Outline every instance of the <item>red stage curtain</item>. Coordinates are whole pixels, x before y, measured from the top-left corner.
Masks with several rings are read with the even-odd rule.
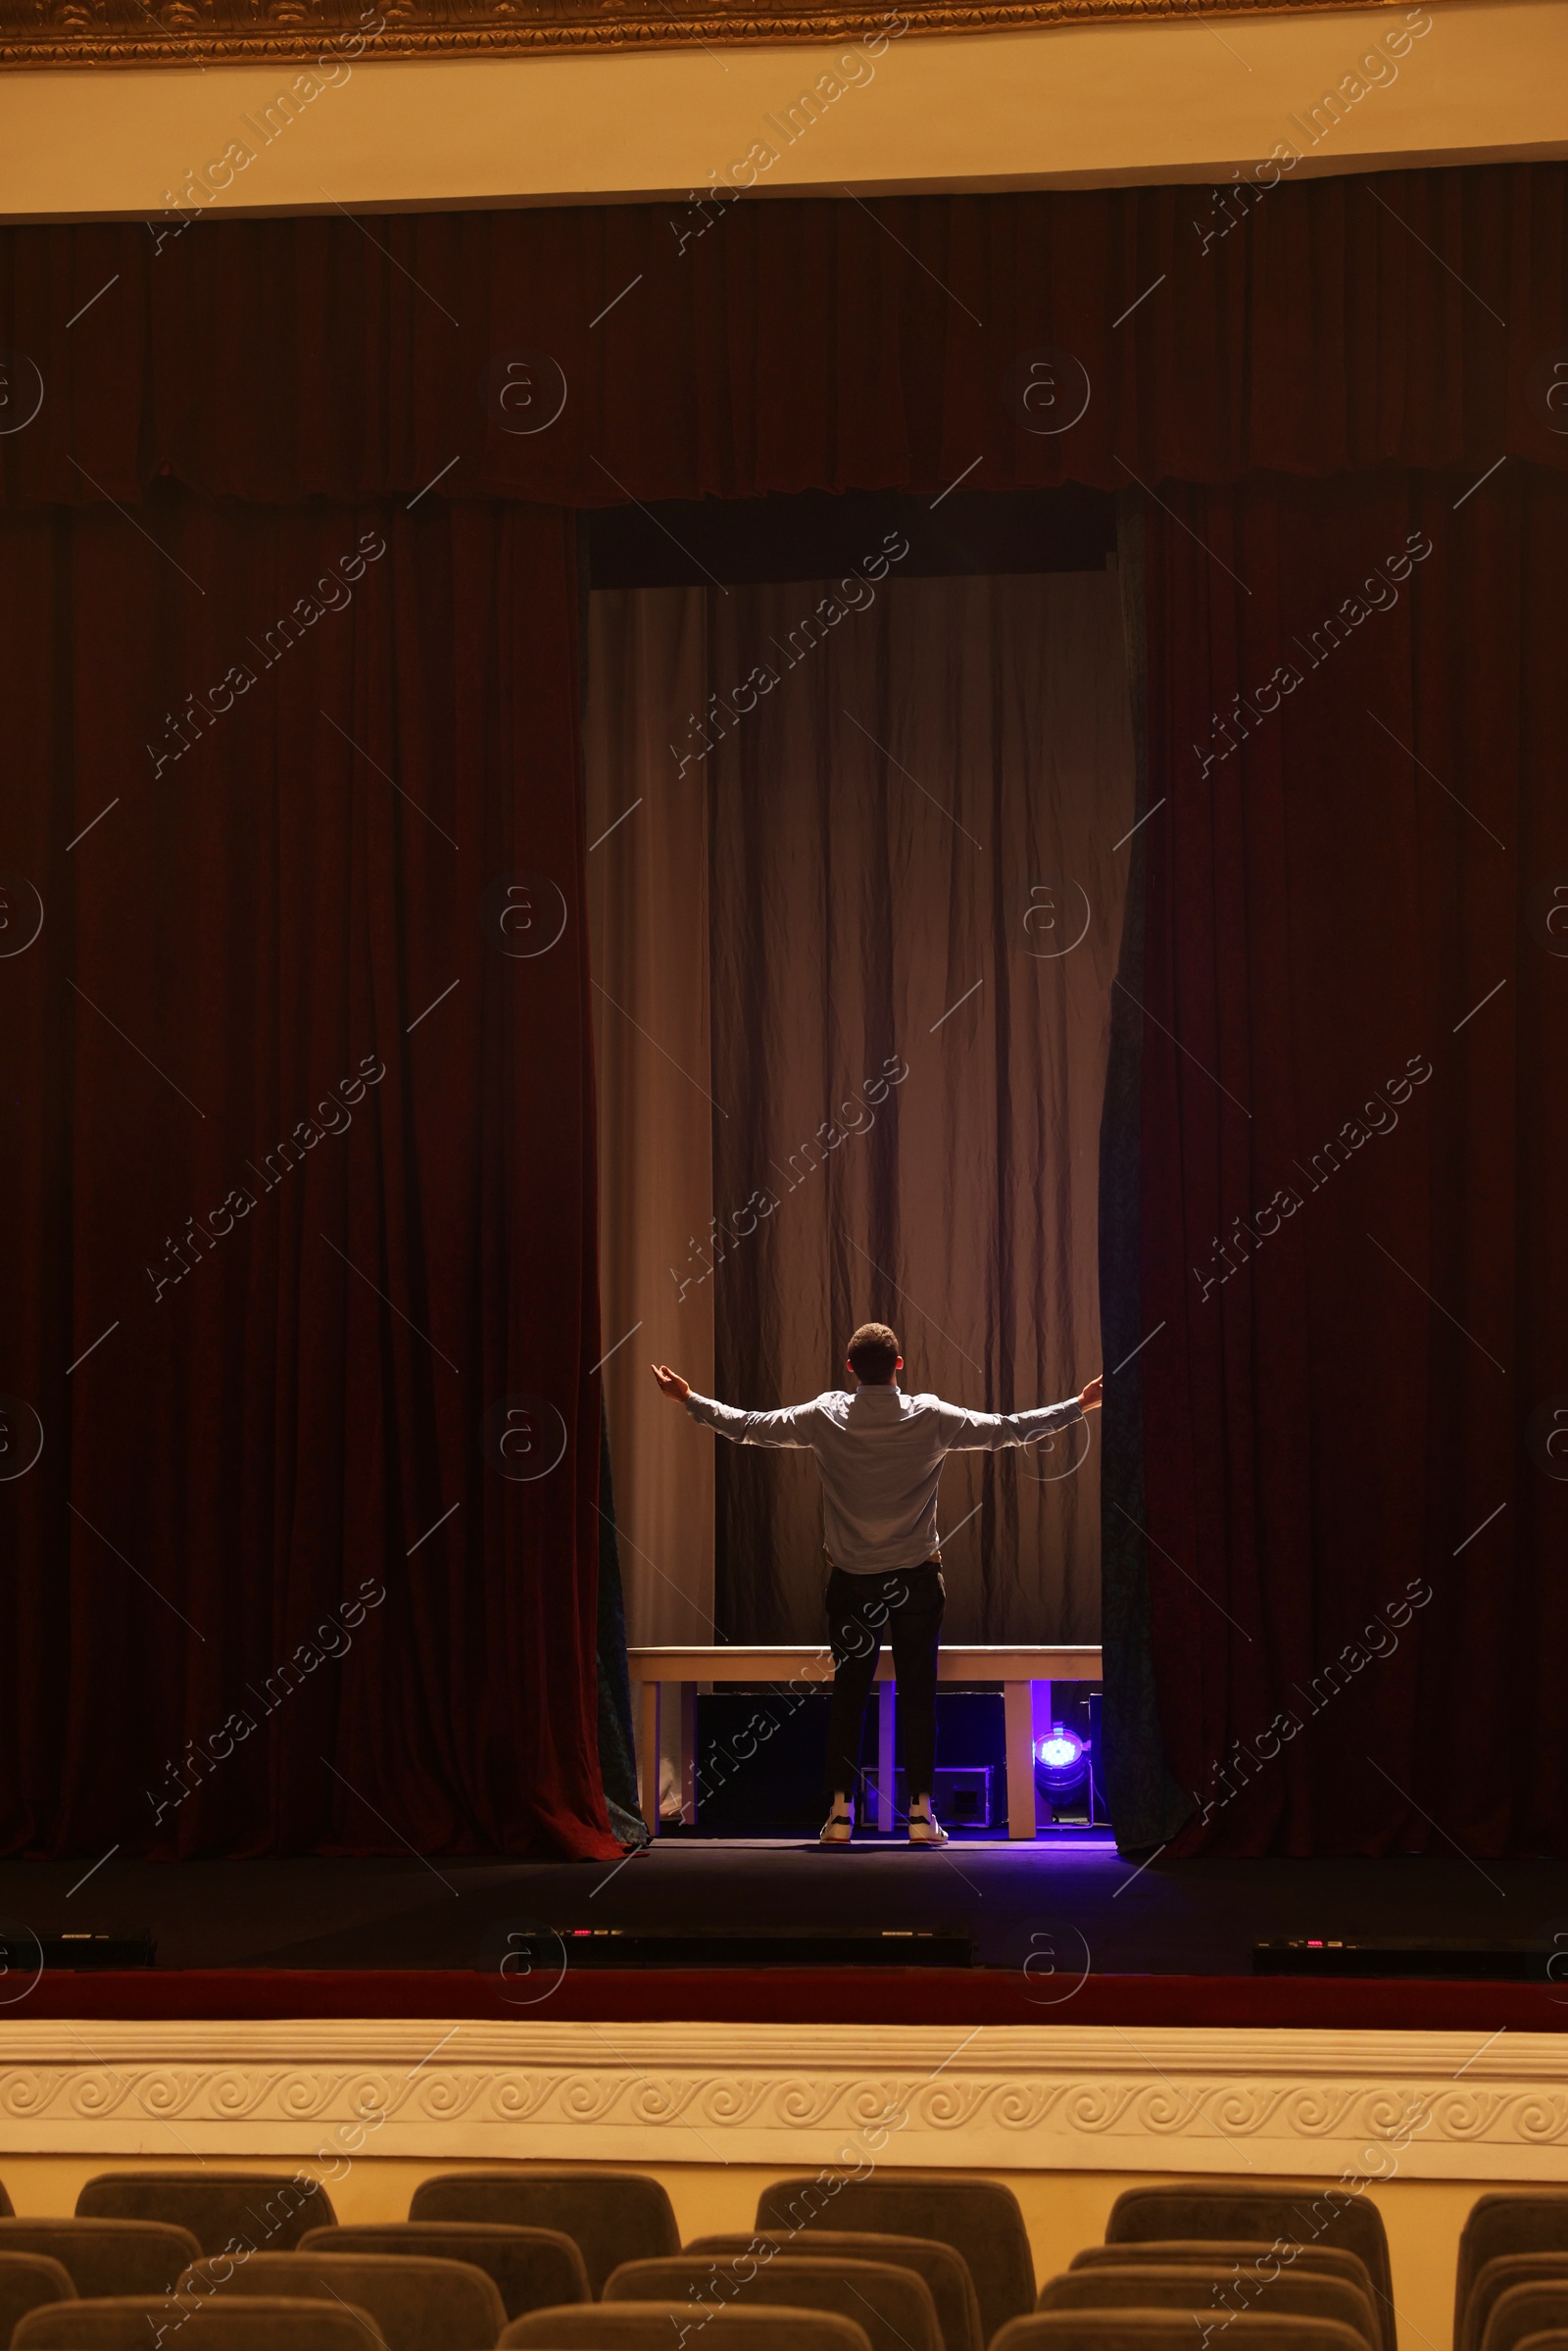
[[[1149,536],[1151,817],[1143,1064],[1144,1397],[1150,1575],[1163,1729],[1171,1765],[1200,1803],[1196,1840],[1230,1851],[1562,1850],[1568,1818],[1561,1692],[1568,1678],[1568,1488],[1549,1475],[1541,1416],[1568,1388],[1560,1315],[1568,1275],[1560,1182],[1568,1132],[1568,942],[1547,924],[1555,885],[1567,906],[1568,487],[1511,463],[1485,483],[1386,474],[1314,486],[1265,479],[1233,491],[1174,490]]]
[[[0,476],[12,501],[133,501],[161,469],[201,490],[267,501],[402,493],[497,494],[571,504],[812,489],[970,486],[1230,480],[1262,468],[1321,474],[1387,464],[1488,466],[1505,450],[1560,466],[1568,446],[1549,429],[1543,369],[1568,341],[1568,165],[1544,163],[1326,178],[1250,193],[1177,186],[1033,194],[556,208],[388,217],[38,226],[5,231],[10,292],[0,307],[0,343],[40,372],[43,406],[25,429],[0,433]],[[15,361],[17,416],[35,380]],[[549,355],[526,375],[505,371],[526,353]]]
[[[1568,861],[1561,836],[1563,413],[1548,404],[1568,355],[1568,165],[1553,163],[1329,178],[1241,199],[1185,188],[290,220],[24,227],[0,236],[1,489],[8,635],[0,868],[43,877],[42,939],[0,966],[12,1058],[3,1389],[42,1399],[46,1470],[0,1494],[22,1522],[11,1841],[128,1841],[125,1788],[226,1721],[233,1660],[265,1678],[311,1618],[463,1502],[331,1666],[163,1821],[167,1841],[605,1843],[592,1765],[593,1206],[567,553],[559,516],[483,514],[480,497],[564,505],[807,489],[1143,483],[1150,513],[1149,907],[1143,1108],[1148,1516],[1166,1741],[1214,1841],[1319,1851],[1456,1837],[1479,1850],[1563,1840],[1567,1768],[1545,1726],[1568,1637],[1544,1560],[1563,1505],[1522,1434],[1568,1385],[1544,1319],[1564,1270],[1542,1189],[1560,1126],[1561,965],[1530,928],[1534,898]],[[237,1170],[369,1050],[387,1059],[376,1109],[258,1204],[242,1269],[230,1236],[138,1322],[148,1252],[245,1180]],[[166,712],[210,688],[363,527],[390,552],[191,752],[152,773]],[[557,1399],[569,1448],[554,1482],[499,1490],[478,1447],[484,1408],[515,1388]],[[548,957],[512,964],[483,943],[484,889],[519,866],[559,881],[569,931]],[[1314,1715],[1313,1682],[1417,1578],[1433,1592]],[[1312,1157],[1414,1060],[1433,1069],[1315,1186]],[[1301,1201],[1223,1283],[1209,1245],[1295,1184]],[[146,1574],[197,1628],[159,1640],[106,1576]],[[452,975],[480,1012],[457,1040],[420,1011]],[[90,1401],[119,1346],[146,1347],[110,1412]],[[1359,598],[1341,644],[1314,659],[1313,632]],[[424,1337],[310,1237],[324,1232]],[[1211,719],[1241,694],[1226,757]],[[1434,552],[1395,578],[1410,531]],[[390,777],[461,843],[453,856]]]
[[[131,519],[109,508],[10,517],[0,529],[0,628],[9,677],[0,722],[0,868],[33,885],[43,921],[26,887],[7,886],[0,976],[7,1138],[0,1159],[0,1388],[36,1406],[44,1449],[30,1473],[1,1485],[6,1600],[0,1837],[9,1850],[497,1850],[613,1855],[596,1766],[594,1667],[599,1416],[594,1162],[577,758],[573,532],[560,512],[444,502],[265,510],[163,489]],[[519,1393],[546,1399],[533,1442],[564,1457],[531,1484],[500,1474],[490,1415]],[[519,868],[535,874],[534,921],[563,934],[531,959],[505,953],[495,895]],[[11,1446],[30,1444],[31,1423],[10,1414]]]

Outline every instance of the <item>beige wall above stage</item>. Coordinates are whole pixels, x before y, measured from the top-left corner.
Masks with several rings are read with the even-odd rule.
[[[1293,139],[1309,173],[1568,154],[1568,0],[1434,0],[1431,6],[1257,16],[1218,10],[1201,18],[891,40],[874,65],[782,149],[756,187],[765,195],[1226,180]],[[673,197],[719,184],[832,63],[834,47],[739,48],[441,61],[377,60],[368,52],[262,137],[243,131],[296,84],[296,64],[0,73],[0,219],[153,217],[237,138],[249,138],[255,158],[213,202],[213,213],[461,207]],[[1328,92],[1360,88],[1318,135],[1311,116]],[[1426,24],[1396,61],[1386,55],[1399,28],[1417,17]]]

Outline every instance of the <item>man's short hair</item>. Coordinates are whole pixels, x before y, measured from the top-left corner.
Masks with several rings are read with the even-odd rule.
[[[896,1334],[887,1324],[868,1321],[858,1328],[849,1343],[848,1359],[858,1379],[869,1384],[884,1384],[892,1378],[900,1355],[900,1345]]]

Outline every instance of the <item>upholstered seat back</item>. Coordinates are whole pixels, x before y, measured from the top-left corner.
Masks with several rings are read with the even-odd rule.
[[[0,2252],[0,2342],[9,2343],[16,2323],[31,2309],[58,2301],[75,2299],[76,2290],[63,2263],[45,2255],[14,2250]]]
[[[966,2260],[950,2245],[935,2240],[882,2232],[813,2229],[808,2239],[784,2230],[756,2230],[699,2236],[683,2249],[692,2254],[752,2256],[760,2261],[784,2253],[804,2250],[909,2268],[924,2278],[934,2302],[946,2351],[985,2351],[978,2301]]]
[[[835,2313],[795,2308],[721,2307],[683,2301],[677,2302],[607,2301],[531,2314],[510,2325],[501,2339],[502,2351],[669,2351],[682,2344],[685,2351],[871,2351],[864,2328]]]
[[[1387,2240],[1381,2216],[1368,2197],[1313,2181],[1272,2181],[1267,2184],[1218,2179],[1208,2182],[1129,2189],[1117,2198],[1105,2229],[1105,2242],[1181,2238],[1262,2241],[1305,2248],[1321,2243],[1357,2253],[1366,2267],[1379,2316],[1383,2351],[1396,2351],[1391,2270]]]
[[[226,2255],[202,2260],[183,2276],[179,2290],[188,2296],[209,2295],[215,2309],[254,2294],[340,2301],[368,2310],[389,2351],[490,2351],[507,2321],[499,2289],[489,2274],[471,2264],[424,2257],[297,2251],[292,2253],[257,2254],[242,2262]]]
[[[1468,2338],[1466,2308],[1472,2288],[1481,2271],[1491,2261],[1508,2255],[1568,2252],[1568,2188],[1490,2191],[1479,2197],[1469,2212],[1460,2238],[1455,2283],[1454,2351],[1460,2351]]]
[[[485,2271],[496,2282],[509,2321],[533,2309],[589,2299],[589,2286],[581,2254],[573,2238],[558,2230],[494,2224],[412,2222],[343,2225],[312,2230],[299,2247],[302,2252],[436,2258],[466,2263]]]
[[[612,2271],[625,2261],[669,2255],[680,2251],[679,2233],[667,2193],[659,2181],[636,2173],[576,2167],[569,2170],[522,2166],[507,2172],[441,2175],[421,2182],[411,2199],[411,2221],[468,2221],[547,2229],[571,2236],[582,2252],[591,2293],[598,2296]]]
[[[217,2304],[181,2303],[169,2294],[69,2301],[36,2308],[21,2320],[13,2337],[14,2351],[146,2351],[161,2338],[176,2351],[387,2351],[369,2314],[351,2305],[322,2301],[267,2297],[233,2298]]]
[[[874,2351],[944,2351],[934,2303],[924,2280],[907,2268],[808,2252],[809,2238],[801,2239],[802,2249],[758,2265],[748,2256],[682,2255],[622,2265],[606,2283],[605,2303],[690,2299],[736,2308],[784,2307],[836,2312],[862,2327]]]
[[[74,2210],[79,2218],[150,2221],[183,2228],[195,2238],[198,2254],[218,2254],[237,2243],[268,2251],[291,2251],[310,2228],[333,2223],[335,2216],[326,2190],[307,2175],[227,2171],[215,2168],[192,2172],[115,2172],[96,2176],[81,2188]]]
[[[1033,2258],[1020,2208],[1012,2191],[1000,2181],[939,2173],[904,2172],[861,2180],[814,2175],[786,2179],[763,2190],[758,2202],[758,2227],[782,2229],[850,2229],[929,2238],[946,2243],[964,2256],[974,2281],[986,2340],[1007,2320],[1031,2312],[1036,2297]]]
[[[185,2228],[141,2220],[101,2220],[62,2218],[51,2220],[0,2219],[0,2252],[21,2252],[47,2257],[64,2267],[78,2296],[86,2298],[121,2297],[167,2293],[199,2251],[195,2237]]]
[[[1320,2317],[1348,2326],[1360,2332],[1368,2351],[1378,2351],[1380,2332],[1370,2294],[1358,2283],[1306,2272],[1288,2271],[1270,2280],[1257,2279],[1250,2299],[1242,2300],[1234,2273],[1224,2268],[1188,2264],[1159,2265],[1129,2263],[1125,2267],[1094,2266],[1070,2270],[1050,2280],[1040,2290],[1041,2311],[1095,2308],[1168,2308],[1192,2311],[1212,2322],[1211,2335],[1217,2341],[1230,2320],[1249,2309],[1264,2315]]]

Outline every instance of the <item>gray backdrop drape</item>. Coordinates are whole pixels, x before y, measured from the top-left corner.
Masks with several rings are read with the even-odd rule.
[[[1069,1395],[1098,1367],[1097,1185],[1100,1118],[1133,815],[1133,751],[1117,578],[1105,573],[831,583],[596,594],[590,669],[590,841],[631,808],[593,854],[606,1337],[644,1325],[606,1371],[632,1640],[693,1640],[706,1605],[722,1640],[818,1638],[822,1572],[819,1499],[810,1457],[715,1445],[659,1397],[644,1366],[660,1353],[728,1400],[770,1407],[841,1383],[848,1332],[868,1315],[894,1322],[907,1360],[903,1382],[983,1409],[1012,1409]],[[1096,1640],[1099,1630],[1099,1441],[1082,1429],[1032,1456],[956,1456],[944,1477],[941,1513],[952,1639]]]
[[[707,790],[705,768],[691,763],[680,773],[667,746],[706,695],[706,613],[702,593],[668,588],[591,595],[585,749],[589,893],[601,1180],[601,1325],[608,1353],[603,1372],[629,1641],[633,1643],[709,1643],[713,1638],[713,1473],[710,1444],[682,1443],[684,1415],[661,1397],[647,1370],[650,1359],[673,1359],[700,1390],[711,1391],[713,1314],[710,1285],[691,1286],[680,1298],[667,1267],[687,1262],[692,1242],[707,1237],[712,1206],[708,1000]]]

